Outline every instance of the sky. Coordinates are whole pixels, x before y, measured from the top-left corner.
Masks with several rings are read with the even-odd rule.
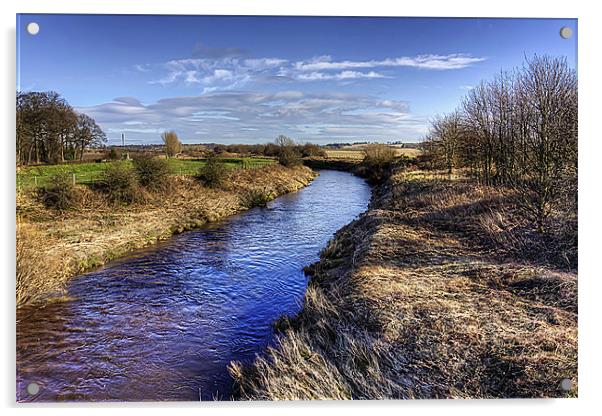
[[[502,70],[511,70],[536,53],[566,57],[570,66],[577,68],[577,19],[507,19],[319,17],[82,15],[17,14],[17,91],[58,91],[76,110],[92,116],[107,134],[109,144],[120,144],[122,132],[129,144],[160,143],[162,131],[175,130],[183,143],[267,143],[282,133],[300,142],[324,143],[363,141],[419,141],[427,132],[430,119],[457,107],[465,94],[482,80],[490,79]],[[559,34],[561,27],[571,27],[574,37],[565,40]],[[37,22],[40,29],[37,35],[28,34],[26,28],[29,22]]]

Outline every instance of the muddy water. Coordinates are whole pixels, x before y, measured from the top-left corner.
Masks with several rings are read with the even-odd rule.
[[[41,309],[25,308],[17,312],[17,397],[18,401],[93,400],[194,400],[229,399],[233,382],[226,370],[231,360],[249,362],[273,341],[272,322],[282,315],[293,315],[299,311],[307,282],[301,268],[317,260],[319,252],[336,230],[349,222],[366,209],[371,190],[363,180],[344,172],[322,171],[320,176],[307,188],[272,201],[267,208],[256,208],[223,221],[180,235],[73,280],[69,287],[69,300],[56,301]],[[28,393],[26,387],[33,382],[40,388],[36,395]]]

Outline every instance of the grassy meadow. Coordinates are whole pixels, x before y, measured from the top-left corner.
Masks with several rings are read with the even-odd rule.
[[[75,175],[75,182],[80,184],[93,183],[99,180],[104,172],[111,166],[118,162],[105,161],[107,162],[99,162],[73,163],[50,165],[29,166],[20,168],[17,173],[17,189],[28,189],[47,185],[52,177],[58,174],[66,174]],[[183,159],[169,158],[167,162],[173,175],[196,175],[201,167],[206,164],[206,160],[202,159]],[[227,169],[254,168],[262,167],[274,163],[275,160],[263,158],[224,158],[221,162]],[[133,161],[127,160],[122,162],[131,167]]]

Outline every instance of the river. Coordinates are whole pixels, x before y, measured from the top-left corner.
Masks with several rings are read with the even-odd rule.
[[[367,208],[371,189],[363,180],[348,173],[324,170],[308,187],[270,202],[266,208],[258,208],[174,237],[74,279],[69,284],[67,297],[49,303],[41,308],[28,307],[17,310],[17,401],[132,401],[229,399],[233,386],[226,366],[233,360],[249,363],[274,340],[272,322],[283,315],[294,315],[300,310],[308,280],[301,269],[318,259],[319,252],[338,229],[351,221]],[[27,393],[27,385],[40,387],[36,394]]]

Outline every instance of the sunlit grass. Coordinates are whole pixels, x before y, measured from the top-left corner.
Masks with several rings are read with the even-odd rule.
[[[17,173],[17,189],[24,189],[43,186],[48,184],[51,177],[61,173],[75,175],[75,179],[76,183],[92,183],[98,180],[106,169],[113,164],[119,162],[102,162],[100,163],[90,163],[68,164],[48,165],[34,166],[23,168]],[[168,161],[173,175],[194,175],[198,173],[200,167],[204,166],[206,162],[202,159],[189,159],[185,160],[175,159],[169,159]],[[265,166],[274,163],[272,159],[249,158],[226,158],[221,161],[228,169],[245,168],[256,168]],[[124,163],[131,165],[132,161],[125,161]]]
[[[365,155],[363,149],[359,147],[353,150],[326,150],[327,158],[342,159],[363,160]],[[422,151],[418,149],[408,148],[395,148],[396,156],[400,156],[415,157],[421,154]]]

